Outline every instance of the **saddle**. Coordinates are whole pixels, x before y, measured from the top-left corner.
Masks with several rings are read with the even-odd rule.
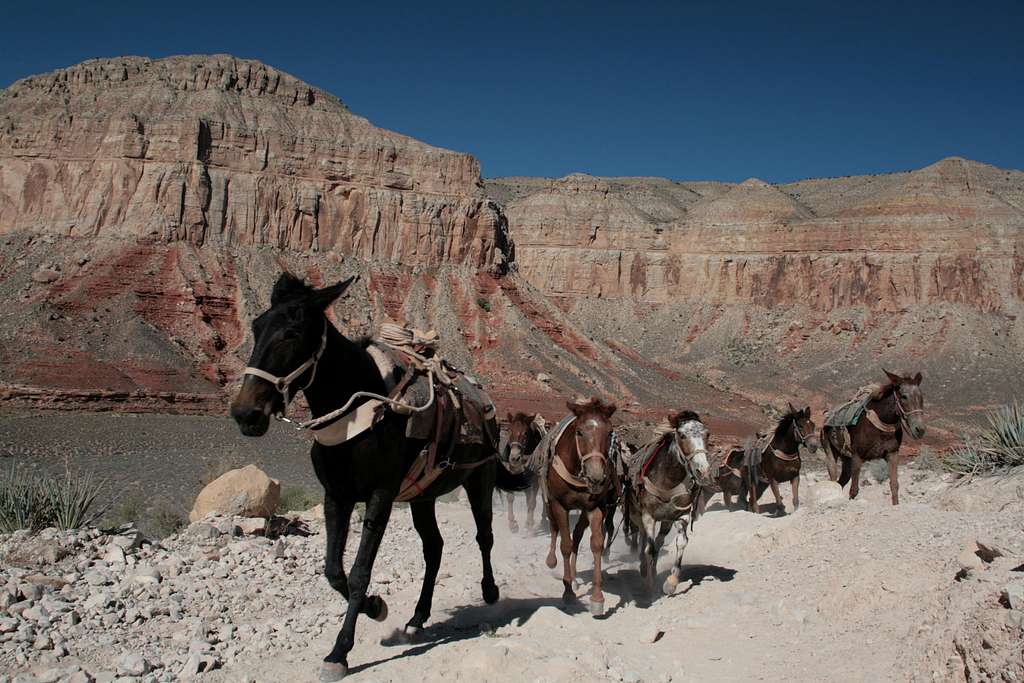
[[[867,405],[873,398],[877,397],[880,387],[874,383],[860,388],[853,399],[830,409],[825,412],[825,426],[834,427],[846,427],[855,426],[866,411]]]
[[[494,404],[478,381],[435,355],[439,339],[436,333],[406,328],[393,323],[383,323],[380,334],[366,347],[387,388],[389,401],[371,400],[344,417],[313,432],[317,441],[325,445],[340,444],[373,427],[390,411],[407,416],[405,434],[408,438],[427,442],[407,474],[396,501],[407,501],[416,498],[447,468],[470,469],[493,459],[494,455],[473,463],[452,463],[450,457],[456,445],[473,444],[489,445],[491,453],[497,453],[500,437]]]

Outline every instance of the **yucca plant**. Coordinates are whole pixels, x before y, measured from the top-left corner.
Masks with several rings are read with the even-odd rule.
[[[39,481],[49,518],[49,525],[62,529],[78,529],[93,523],[106,512],[106,508],[95,504],[105,485],[103,481],[96,479],[92,473],[75,474],[66,468],[64,478],[46,477]]]
[[[1004,472],[1024,465],[1024,406],[1016,402],[989,413],[987,417],[988,426],[976,434],[965,438],[963,443],[953,448],[945,459],[944,464],[949,471],[962,476],[969,476]]]
[[[45,502],[37,481],[26,471],[12,462],[8,471],[0,481],[0,533],[9,533],[22,529],[37,529],[46,526],[47,519]]]

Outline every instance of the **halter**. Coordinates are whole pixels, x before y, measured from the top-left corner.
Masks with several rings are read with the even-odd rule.
[[[579,435],[574,431],[574,441],[576,449],[580,462],[579,471],[575,476],[582,481],[589,481],[585,475],[585,463],[589,460],[597,458],[608,461],[607,454],[596,451],[591,451],[584,455],[579,442]],[[611,430],[609,436],[608,454],[612,452],[615,444],[615,431]],[[592,488],[588,482],[588,489]],[[609,476],[607,473],[605,479]]]
[[[678,461],[682,464],[687,473],[688,477],[699,482],[701,478],[698,475],[694,470],[692,464],[693,459],[702,451],[710,463],[710,459],[706,447],[701,451],[696,451],[688,456],[679,443],[680,434],[678,429],[672,429],[673,438],[673,442],[679,455],[675,456]],[[700,424],[703,428],[703,423],[695,420],[691,420],[680,426],[680,429],[691,423],[695,423]]]
[[[899,415],[900,422],[905,429],[909,432],[911,431],[908,420],[910,415],[917,413],[924,413],[923,409],[915,409],[908,411],[905,409],[895,389],[892,394],[896,405],[896,410]]]
[[[259,368],[249,366],[244,369],[243,376],[252,375],[271,383],[274,387],[283,396],[283,406],[279,417],[284,418],[290,400],[297,392],[291,392],[290,385],[311,367],[312,371],[310,378],[299,391],[304,391],[312,384],[316,376],[317,365],[326,347],[327,339],[327,330],[328,324],[325,317],[323,331],[319,347],[312,357],[308,359],[292,372],[282,377],[276,376]]]

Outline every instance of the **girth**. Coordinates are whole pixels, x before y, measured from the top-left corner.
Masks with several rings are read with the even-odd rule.
[[[685,480],[671,489],[666,490],[657,486],[645,475],[642,478],[642,483],[645,491],[662,502],[673,505],[678,511],[682,512],[691,508],[693,504],[692,498],[686,505],[680,505],[675,502],[675,499],[683,495],[689,495],[692,487],[687,485],[687,481]]]

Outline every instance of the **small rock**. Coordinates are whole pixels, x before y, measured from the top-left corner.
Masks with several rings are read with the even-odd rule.
[[[58,270],[50,267],[40,267],[33,272],[31,276],[32,280],[38,283],[46,284],[51,283],[60,278],[60,274]]]
[[[264,518],[241,518],[237,520],[237,525],[243,534],[252,535],[256,534],[261,535],[265,534],[267,527],[267,520]]]
[[[149,672],[151,667],[148,661],[141,655],[137,653],[128,653],[122,657],[117,667],[118,673],[130,676],[141,676]]]
[[[159,570],[154,567],[146,565],[141,565],[135,569],[133,576],[133,582],[140,584],[158,585],[161,582],[162,576]]]
[[[963,548],[957,559],[961,568],[967,571],[974,571],[983,569],[985,565],[981,558],[977,553],[978,547],[975,541],[971,540]]]
[[[639,639],[639,642],[645,644],[655,643],[664,636],[665,632],[662,630],[655,627],[641,632]]]
[[[112,543],[107,546],[103,557],[104,561],[110,564],[124,564],[126,561],[126,557],[124,549],[118,545]]]
[[[1016,580],[1006,585],[1002,590],[1001,596],[1003,601],[1012,610],[1024,610],[1024,580]]]

